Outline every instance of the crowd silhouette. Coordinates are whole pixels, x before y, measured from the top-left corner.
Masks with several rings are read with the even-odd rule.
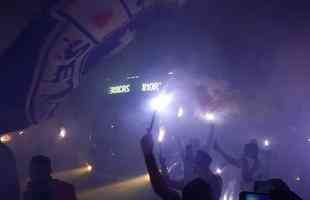
[[[25,200],[43,200],[41,199],[48,200],[77,200],[74,187],[71,184],[55,179],[51,176],[52,170],[51,160],[47,157],[42,155],[37,155],[39,156],[34,156],[31,160],[29,170],[30,180],[24,193],[23,198]]]
[[[141,146],[150,180],[152,186],[154,191],[161,199],[166,200],[220,200],[222,191],[223,183],[222,178],[218,175],[213,173],[210,168],[213,159],[208,153],[201,149],[194,152],[191,145],[187,145],[184,155],[184,180],[174,180],[170,179],[166,164],[165,158],[160,154],[159,159],[160,167],[157,163],[157,159],[153,152],[154,147],[153,134],[147,133],[141,138]],[[0,143],[0,198],[10,200],[77,200],[74,186],[70,184],[52,177],[52,163],[49,157],[39,155],[32,157],[29,167],[29,175],[30,179],[25,190],[21,196],[15,157],[12,151],[4,144]],[[214,149],[220,154],[231,164],[241,169],[242,180],[240,184],[240,200],[248,200],[245,195],[262,194],[267,195],[270,200],[302,200],[299,196],[291,190],[285,182],[280,179],[260,180],[259,172],[260,164],[257,156],[258,152],[257,141],[253,140],[244,146],[244,153],[241,159],[236,159],[224,152],[219,145],[215,143]],[[185,168],[190,166],[190,170]],[[191,178],[187,177],[191,174]]]
[[[77,200],[76,196],[74,186],[68,183],[55,179],[51,176],[52,170],[52,166],[51,161],[48,157],[41,155],[35,156],[31,159],[29,167],[29,173],[30,181],[28,182],[26,190],[21,194],[20,188],[20,184],[18,178],[18,174],[16,165],[16,161],[13,152],[4,144],[0,143],[0,199],[7,200],[21,200],[19,199],[28,200]]]
[[[163,200],[190,200],[220,200],[222,188],[222,181],[221,177],[215,174],[210,170],[210,166],[212,159],[209,154],[201,149],[194,153],[190,145],[186,147],[184,166],[184,177],[186,177],[189,170],[185,168],[189,166],[193,168],[194,179],[186,183],[186,180],[176,181],[171,181],[166,169],[165,160],[160,156],[159,161],[161,165],[161,168],[157,165],[155,156],[153,152],[154,144],[152,134],[148,132],[141,140],[141,145],[146,165],[154,192],[158,194]],[[280,179],[272,179],[263,181],[260,172],[260,163],[258,159],[258,146],[256,141],[254,139],[244,146],[244,152],[241,159],[236,159],[224,152],[216,142],[213,148],[231,164],[241,169],[242,179],[240,185],[240,200],[244,200],[253,199],[253,196],[247,199],[245,194],[256,195],[263,195],[271,200],[301,200],[301,198],[288,187],[287,184]],[[191,159],[191,164],[185,164]],[[181,194],[177,191],[181,191]]]

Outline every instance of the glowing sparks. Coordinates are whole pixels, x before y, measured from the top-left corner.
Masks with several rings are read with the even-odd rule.
[[[164,127],[160,127],[159,130],[158,138],[158,142],[160,142],[161,143],[164,139],[166,133],[166,129]]]
[[[64,139],[66,137],[67,133],[66,129],[63,127],[61,129],[60,127],[59,137],[60,139]]]
[[[7,134],[5,134],[0,137],[0,142],[3,143],[9,143],[12,139],[11,135]]]
[[[222,174],[223,171],[221,170],[223,169],[217,168],[216,167],[215,173],[219,175]]]
[[[88,162],[86,165],[86,168],[89,173],[90,172],[93,170],[92,164],[91,166]]]
[[[177,117],[180,118],[183,116],[184,112],[183,108],[181,106],[178,110]]]
[[[147,175],[144,175],[144,178],[146,182],[150,182],[150,178],[149,174],[145,174]]]
[[[267,139],[266,138],[263,142],[263,144],[265,147],[269,147],[270,145],[270,141]]]

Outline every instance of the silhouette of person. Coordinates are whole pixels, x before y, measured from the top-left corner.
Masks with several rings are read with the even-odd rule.
[[[51,160],[45,156],[39,155],[35,156],[31,159],[29,171],[30,175],[30,182],[28,183],[26,191],[24,193],[24,200],[43,200],[41,199],[48,200],[76,200],[76,196],[74,186],[65,182],[52,178],[51,173],[52,173]]]
[[[180,199],[188,200],[193,199],[200,200],[211,200],[213,195],[210,185],[202,179],[196,179],[187,184],[182,190],[183,198],[179,195],[179,193],[168,185],[166,181],[165,177],[161,174],[157,165],[155,157],[153,154],[153,145],[154,147],[152,135],[149,133],[143,137],[141,141],[141,145],[145,160],[147,169],[150,176],[150,180],[154,191],[164,200],[182,200]]]
[[[200,149],[200,142],[199,140],[195,138],[191,138],[188,144],[187,144],[184,149],[183,146],[181,143],[180,139],[178,137],[178,142],[181,154],[181,156],[183,164],[183,171],[184,177],[182,181],[183,183],[181,184],[180,180],[178,186],[178,187],[182,185],[182,189],[183,188],[185,184],[190,182],[190,181],[194,180],[195,176],[194,167],[195,169],[195,159],[197,151]],[[165,168],[165,163],[163,163],[161,168]]]
[[[197,152],[195,164],[195,172],[196,176],[202,179],[208,183],[209,183],[213,194],[212,199],[216,200],[220,199],[222,188],[223,183],[222,179],[219,175],[215,175],[211,170],[210,168],[212,161],[212,160],[211,156],[207,153],[201,150],[197,151]]]
[[[258,158],[259,148],[256,140],[251,140],[250,143],[244,145],[244,149],[242,157],[239,159],[237,159],[228,154],[222,150],[218,143],[215,143],[214,149],[229,163],[232,165],[241,169],[241,174],[240,189],[243,191],[253,191],[254,189],[254,182],[262,179],[263,175],[261,164]]]
[[[212,192],[212,199],[217,200],[219,199],[221,195],[223,182],[221,177],[213,173],[210,168],[212,161],[211,156],[207,153],[199,149],[195,154],[193,154],[191,145],[187,145],[185,156],[185,159],[188,163],[187,167],[189,168],[187,172],[185,167],[184,172],[184,180],[170,180],[165,160],[161,154],[159,159],[161,166],[161,170],[163,177],[164,175],[165,180],[170,187],[176,189],[184,189],[186,184],[191,182],[196,179],[201,179],[210,184],[210,188]],[[186,180],[186,175],[190,176]],[[190,174],[186,174],[189,170]],[[186,163],[184,163],[186,168]]]
[[[17,170],[15,157],[13,153],[10,149],[9,147],[2,143],[0,143],[0,199],[15,200],[19,200],[20,198],[20,189]]]

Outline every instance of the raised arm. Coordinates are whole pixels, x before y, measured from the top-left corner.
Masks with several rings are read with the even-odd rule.
[[[169,188],[163,177],[159,171],[159,169],[157,165],[156,160],[153,154],[153,142],[152,135],[148,133],[143,137],[141,141],[141,145],[144,156],[144,157],[152,186],[155,192],[156,193],[164,200],[179,200],[181,199],[177,192]]]
[[[241,164],[238,160],[234,158],[230,155],[223,151],[220,146],[219,146],[217,142],[215,142],[214,149],[216,151],[220,154],[221,154],[221,155],[226,161],[232,165],[237,166],[235,167],[241,168]]]
[[[162,154],[159,154],[159,160],[161,168],[161,173],[164,178],[165,181],[169,187],[174,189],[181,190],[183,189],[184,185],[184,179],[178,180],[174,180],[170,179],[168,168],[166,163],[166,159],[164,158]]]

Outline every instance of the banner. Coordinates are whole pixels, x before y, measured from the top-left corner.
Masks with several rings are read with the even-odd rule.
[[[51,8],[49,13],[43,15],[32,21],[18,37],[14,43],[5,53],[0,59],[0,62],[4,72],[0,76],[1,83],[0,88],[5,97],[0,100],[0,133],[9,130],[17,130],[50,118],[58,106],[70,93],[75,88],[79,85],[82,76],[86,69],[90,53],[100,48],[100,58],[112,55],[120,50],[133,40],[136,28],[135,23],[136,20],[147,19],[146,23],[150,23],[149,19],[145,15],[152,13],[147,10],[157,10],[162,4],[156,3],[162,1],[148,0],[139,1],[135,0],[76,0],[74,1],[65,1]]]

